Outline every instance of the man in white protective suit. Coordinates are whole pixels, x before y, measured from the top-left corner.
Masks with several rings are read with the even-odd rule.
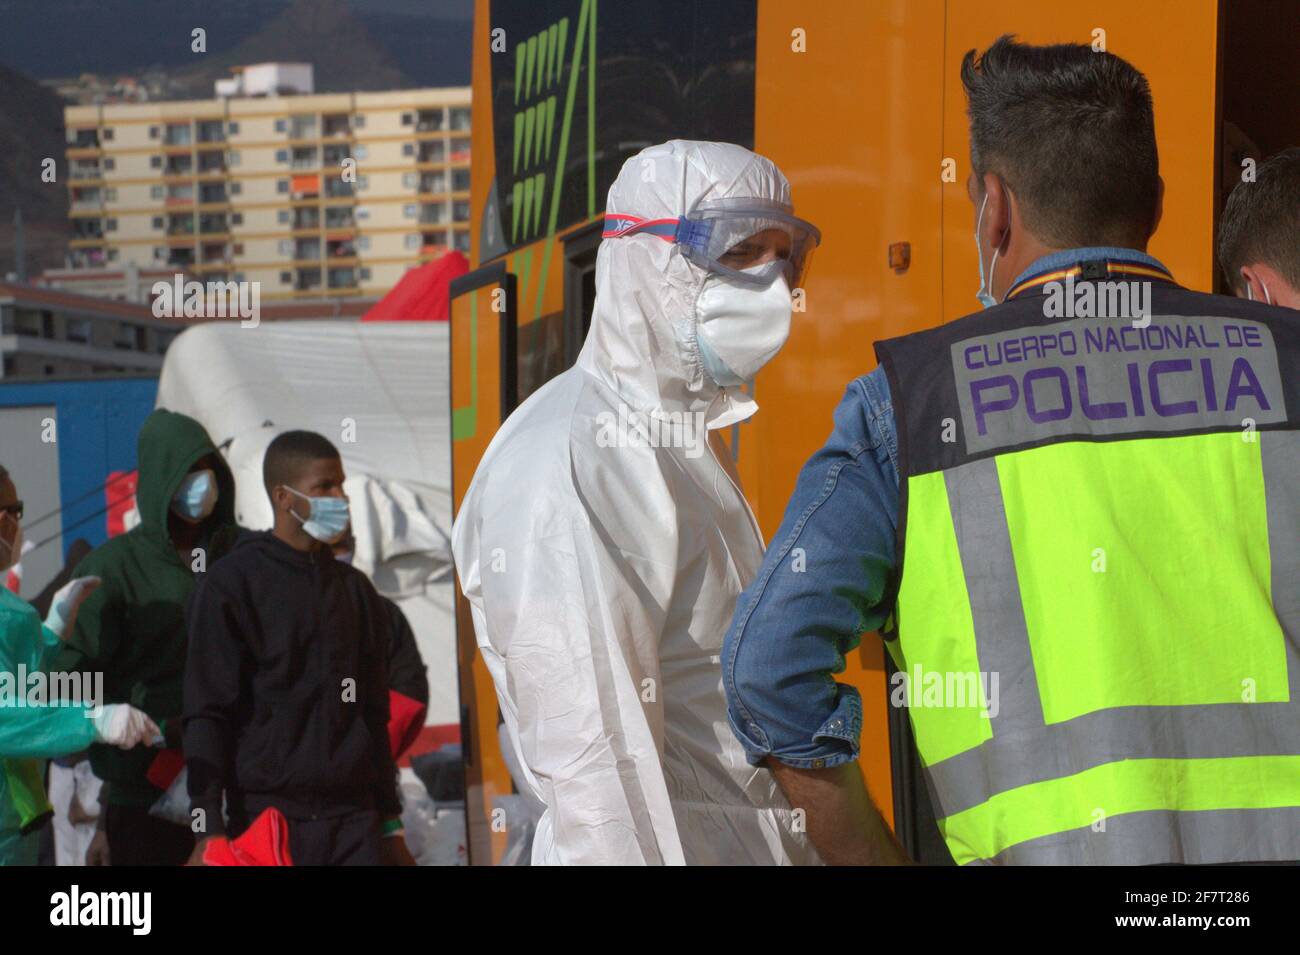
[[[757,404],[742,388],[785,342],[792,317],[791,293],[821,235],[792,214],[789,182],[771,161],[733,144],[675,141],[646,149],[625,164],[608,195],[591,328],[576,364],[532,395],[505,421],[479,466],[454,524],[453,549],[463,591],[471,604],[477,641],[495,684],[506,728],[530,790],[545,806],[533,846],[533,864],[800,864],[820,861],[768,769],[750,766],[727,723],[719,657],[737,597],[756,574],[765,546],[718,431],[755,414]]]

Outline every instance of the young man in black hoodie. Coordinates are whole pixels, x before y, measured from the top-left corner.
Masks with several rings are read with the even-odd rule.
[[[238,836],[261,812],[274,807],[288,819],[290,855],[296,865],[413,864],[402,838],[396,772],[387,737],[386,611],[377,592],[362,573],[334,558],[329,545],[346,534],[349,522],[342,461],[330,441],[313,432],[291,431],[274,438],[265,455],[262,476],[275,513],[273,530],[242,535],[229,555],[213,567],[195,591],[187,610],[190,646],[185,675],[184,742],[190,796],[201,835],[190,861],[199,863],[211,838]],[[230,822],[223,822],[223,794]]]

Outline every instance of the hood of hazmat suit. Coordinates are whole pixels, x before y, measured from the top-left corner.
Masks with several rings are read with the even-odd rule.
[[[508,736],[530,791],[545,807],[534,842],[533,864],[760,864],[817,862],[815,852],[768,769],[750,766],[727,724],[720,663],[722,641],[739,595],[761,565],[763,540],[715,431],[752,415],[757,407],[746,394],[720,389],[704,371],[696,337],[696,304],[709,272],[685,259],[680,247],[653,234],[604,240],[598,251],[593,322],[576,365],[538,390],[503,424],[480,463],[453,527],[453,552],[463,591],[471,605],[477,641],[495,684]],[[675,141],[644,150],[625,164],[609,193],[607,211],[652,219],[683,216],[702,200],[746,196],[789,203],[789,184],[772,162],[737,145]]]

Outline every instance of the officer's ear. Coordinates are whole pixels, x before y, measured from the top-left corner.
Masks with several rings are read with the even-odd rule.
[[[984,174],[983,183],[986,196],[986,204],[981,224],[981,238],[988,248],[994,250],[1004,249],[1010,233],[1011,221],[1011,196],[1002,179],[994,173],[989,172]]]

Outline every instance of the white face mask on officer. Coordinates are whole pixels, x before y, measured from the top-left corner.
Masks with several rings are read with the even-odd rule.
[[[697,327],[696,336],[706,373],[721,387],[728,388],[751,383],[759,370],[776,355],[788,339],[793,310],[791,292],[784,274],[767,263],[739,271],[755,277],[772,270],[776,276],[765,285],[739,281],[722,274],[711,273],[706,278],[696,303]]]

